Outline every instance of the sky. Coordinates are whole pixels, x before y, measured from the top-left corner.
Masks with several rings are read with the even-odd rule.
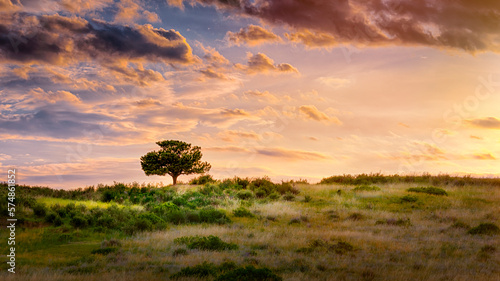
[[[203,160],[212,164],[211,174],[216,178],[269,176],[272,180],[306,179],[313,183],[332,175],[368,173],[401,174],[445,174],[500,177],[500,1],[489,0],[187,0],[0,0],[0,166],[7,181],[7,169],[17,169],[18,183],[68,189],[115,182],[172,183],[169,176],[146,176],[141,169],[140,156],[157,149],[156,141],[180,140],[202,147]],[[180,176],[179,181],[187,181],[193,176]]]

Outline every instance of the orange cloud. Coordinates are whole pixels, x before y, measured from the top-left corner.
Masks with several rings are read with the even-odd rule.
[[[227,40],[233,44],[237,45],[241,45],[246,44],[250,46],[261,45],[259,44],[280,42],[281,38],[277,35],[272,32],[267,30],[262,27],[254,25],[250,25],[240,29],[240,31],[236,33],[231,32],[227,32],[226,35]]]
[[[299,111],[302,113],[309,119],[317,121],[323,121],[332,122],[336,124],[340,125],[343,123],[336,117],[331,117],[317,109],[314,105],[304,105],[299,107]]]
[[[500,120],[494,117],[487,117],[483,118],[480,118],[467,120],[468,123],[473,126],[481,128],[490,129],[500,129]]]
[[[473,155],[474,160],[475,159],[482,160],[496,160],[496,158],[490,153],[485,153],[483,154],[477,154]]]
[[[330,157],[320,153],[316,152],[297,150],[292,150],[281,148],[260,148],[255,151],[260,155],[278,158],[292,160],[326,160],[330,159]]]
[[[275,65],[273,60],[262,53],[260,53],[253,55],[249,53],[248,56],[248,62],[246,67],[240,64],[237,64],[236,67],[245,70],[250,74],[262,73],[275,72],[279,73],[280,72],[286,72],[299,73],[297,69],[291,65],[287,63],[283,63]]]

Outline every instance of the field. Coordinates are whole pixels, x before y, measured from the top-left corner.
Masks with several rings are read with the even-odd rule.
[[[311,184],[301,181],[276,184],[266,179],[234,179],[215,181],[209,177],[201,177],[190,185],[156,187],[118,184],[56,193],[44,188],[19,187],[19,216],[22,220],[16,234],[16,274],[8,274],[6,262],[2,264],[1,280],[498,280],[500,273],[500,181],[465,178],[446,181],[436,178],[405,180],[386,177],[384,181],[372,176],[360,181],[344,176],[322,180],[322,184]],[[2,231],[0,237],[2,254],[7,253],[8,232]]]

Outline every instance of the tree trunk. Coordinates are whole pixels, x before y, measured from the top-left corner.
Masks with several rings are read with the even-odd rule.
[[[178,175],[172,175],[173,181],[173,185],[176,185],[177,183],[177,181]]]

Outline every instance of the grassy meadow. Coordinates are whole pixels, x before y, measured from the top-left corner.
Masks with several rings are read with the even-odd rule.
[[[499,280],[500,267],[500,179],[455,178],[448,176],[417,176],[411,177],[372,175],[348,176],[324,178],[320,184],[309,184],[304,181],[273,183],[266,178],[213,180],[210,176],[202,176],[186,184],[166,187],[119,183],[69,191],[58,191],[40,187],[19,186],[17,192],[16,274],[8,274],[6,262],[2,264],[1,280],[379,280]],[[2,256],[8,251],[7,241],[9,232],[1,231],[0,236]],[[6,191],[2,185],[2,223],[6,222]]]

